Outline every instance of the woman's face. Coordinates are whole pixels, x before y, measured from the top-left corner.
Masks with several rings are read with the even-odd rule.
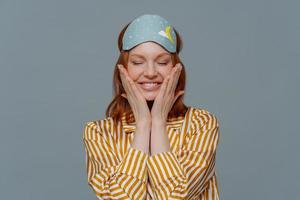
[[[154,42],[148,42],[142,43],[138,45],[129,51],[128,64],[127,70],[130,77],[141,90],[143,95],[147,101],[151,101],[155,99],[160,89],[161,85],[166,77],[170,73],[173,66],[171,58],[171,54],[158,44]]]

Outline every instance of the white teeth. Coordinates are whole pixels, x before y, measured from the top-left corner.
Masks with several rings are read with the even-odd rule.
[[[158,88],[160,84],[158,83],[142,83],[141,85],[143,86],[141,87],[147,90],[151,90],[156,89]]]
[[[143,83],[143,85],[150,86],[157,85],[157,83]]]

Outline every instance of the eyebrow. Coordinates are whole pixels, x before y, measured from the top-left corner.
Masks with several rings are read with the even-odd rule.
[[[160,53],[157,57],[161,57],[165,55],[170,55],[168,53],[162,52],[164,53]],[[144,58],[144,56],[139,54],[133,54],[130,56],[135,56],[139,57]]]

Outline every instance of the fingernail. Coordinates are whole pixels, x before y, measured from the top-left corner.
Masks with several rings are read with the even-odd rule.
[[[119,64],[118,66],[119,70],[122,74],[123,72],[122,68]]]

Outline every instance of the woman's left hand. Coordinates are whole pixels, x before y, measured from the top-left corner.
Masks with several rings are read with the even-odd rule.
[[[161,122],[165,123],[167,119],[169,111],[170,111],[178,97],[184,93],[184,91],[179,91],[175,96],[175,91],[181,71],[182,67],[181,63],[177,63],[172,69],[170,74],[166,77],[163,83],[157,96],[154,101],[151,111],[152,122]]]

